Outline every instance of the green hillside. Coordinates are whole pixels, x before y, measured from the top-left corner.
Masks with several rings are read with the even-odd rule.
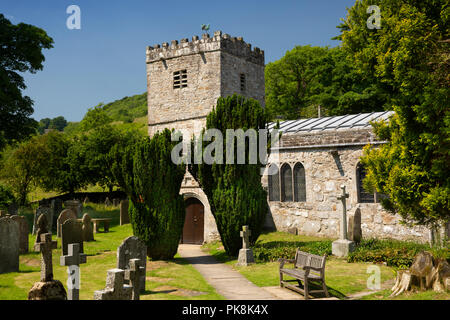
[[[107,104],[100,103],[96,108],[100,108],[104,110],[107,116],[111,119],[113,124],[118,125],[125,129],[129,127],[139,128],[145,135],[147,131],[147,94],[143,93],[129,97],[125,97],[119,100],[114,101]],[[79,132],[79,122],[69,122],[67,126],[64,128],[64,132],[70,134]]]
[[[134,121],[134,119],[143,117],[147,115],[147,93],[136,95],[129,97],[125,97],[121,99],[107,104],[103,106],[103,108],[109,117],[113,119],[113,121],[122,121],[125,123],[130,123]]]

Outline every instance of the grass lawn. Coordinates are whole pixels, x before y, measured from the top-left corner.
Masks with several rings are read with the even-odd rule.
[[[367,272],[368,267],[374,265],[371,263],[349,263],[345,260],[329,256],[327,258],[325,276],[327,286],[331,295],[339,298],[344,299],[358,293],[371,291],[367,287],[367,281],[370,275]],[[203,246],[203,249],[213,255],[220,261],[226,263],[246,277],[250,281],[261,287],[272,286],[279,286],[279,262],[272,262],[258,263],[245,267],[236,267],[237,260],[228,256],[225,252],[220,242],[215,242]],[[325,241],[330,239],[302,236],[298,236],[281,232],[263,233],[258,240],[258,244],[274,242],[284,242],[288,245],[293,242],[302,242]],[[395,269],[386,266],[378,264],[381,272],[381,279],[382,289],[387,289],[362,297],[365,299],[389,299],[390,291],[396,276]],[[399,296],[395,299],[450,299],[450,294],[446,293],[424,292],[410,293]]]
[[[84,242],[84,252],[88,255],[86,264],[80,265],[81,277],[80,300],[93,300],[94,291],[105,288],[107,270],[116,267],[116,254],[117,248],[125,238],[132,235],[131,225],[119,226],[119,208],[106,208],[102,205],[88,204],[82,212],[87,212],[93,217],[111,217],[112,221],[109,233],[95,233],[95,242]],[[142,300],[171,300],[212,299],[216,300],[223,299],[203,278],[191,265],[177,255],[171,261],[148,261],[147,268],[146,292],[140,296]],[[16,273],[0,274],[0,300],[26,300],[29,290],[35,282],[40,281],[40,254],[32,252],[20,256],[20,271]],[[53,266],[54,278],[61,281],[66,288],[67,274],[67,267],[59,266],[59,259],[62,253],[61,248],[61,240],[58,238],[58,249],[53,250]],[[35,237],[30,234],[29,243],[30,251],[33,248]],[[56,240],[55,234],[52,240]]]

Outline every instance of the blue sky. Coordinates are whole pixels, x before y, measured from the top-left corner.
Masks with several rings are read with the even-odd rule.
[[[346,15],[346,8],[352,6],[356,0],[324,0],[268,1],[264,0],[186,1],[172,0],[168,1],[136,0],[121,1],[87,0],[1,0],[0,12],[15,24],[22,22],[42,27],[54,40],[54,49],[45,50],[44,70],[34,74],[24,74],[28,88],[24,92],[34,100],[34,118],[38,120],[45,117],[63,116],[70,121],[80,121],[87,110],[101,102],[107,103],[123,97],[146,92],[145,51],[146,46],[201,35],[201,24],[211,24],[211,33],[220,30],[233,36],[242,36],[246,42],[265,50],[267,63],[277,60],[296,45],[337,46],[338,42],[330,39],[338,34],[336,27]],[[68,15],[65,10],[74,3],[81,8],[81,30],[70,30],[65,26]]]

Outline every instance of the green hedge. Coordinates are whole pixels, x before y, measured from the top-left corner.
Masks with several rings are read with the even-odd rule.
[[[450,260],[450,251],[448,247],[440,249],[432,248],[427,244],[421,244],[413,242],[390,240],[365,239],[357,246],[355,251],[349,254],[347,261],[350,262],[362,262],[385,263],[389,266],[403,269],[408,268],[411,266],[415,256],[422,251],[430,251],[434,256],[438,258]]]
[[[271,262],[276,261],[280,258],[288,259],[292,259],[295,257],[296,249],[298,248],[302,251],[318,255],[331,255],[331,247],[332,241],[327,240],[323,241],[297,242],[284,242],[280,241],[264,243],[258,243],[253,247],[254,257],[257,262]]]

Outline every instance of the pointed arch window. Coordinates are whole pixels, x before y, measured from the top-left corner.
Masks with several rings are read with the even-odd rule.
[[[289,202],[293,201],[292,174],[292,170],[289,164],[284,164],[281,169],[281,201],[285,202]]]
[[[279,175],[279,171],[277,165],[273,164],[272,163],[269,167],[268,183],[269,185],[269,201],[280,201],[280,192]]]
[[[294,201],[299,202],[306,202],[306,190],[305,171],[304,167],[301,163],[297,163],[294,167]]]
[[[358,203],[375,203],[376,201],[376,197],[374,193],[367,192],[364,188],[363,185],[363,181],[366,176],[367,172],[363,165],[359,162],[356,169],[356,179],[358,195]]]

